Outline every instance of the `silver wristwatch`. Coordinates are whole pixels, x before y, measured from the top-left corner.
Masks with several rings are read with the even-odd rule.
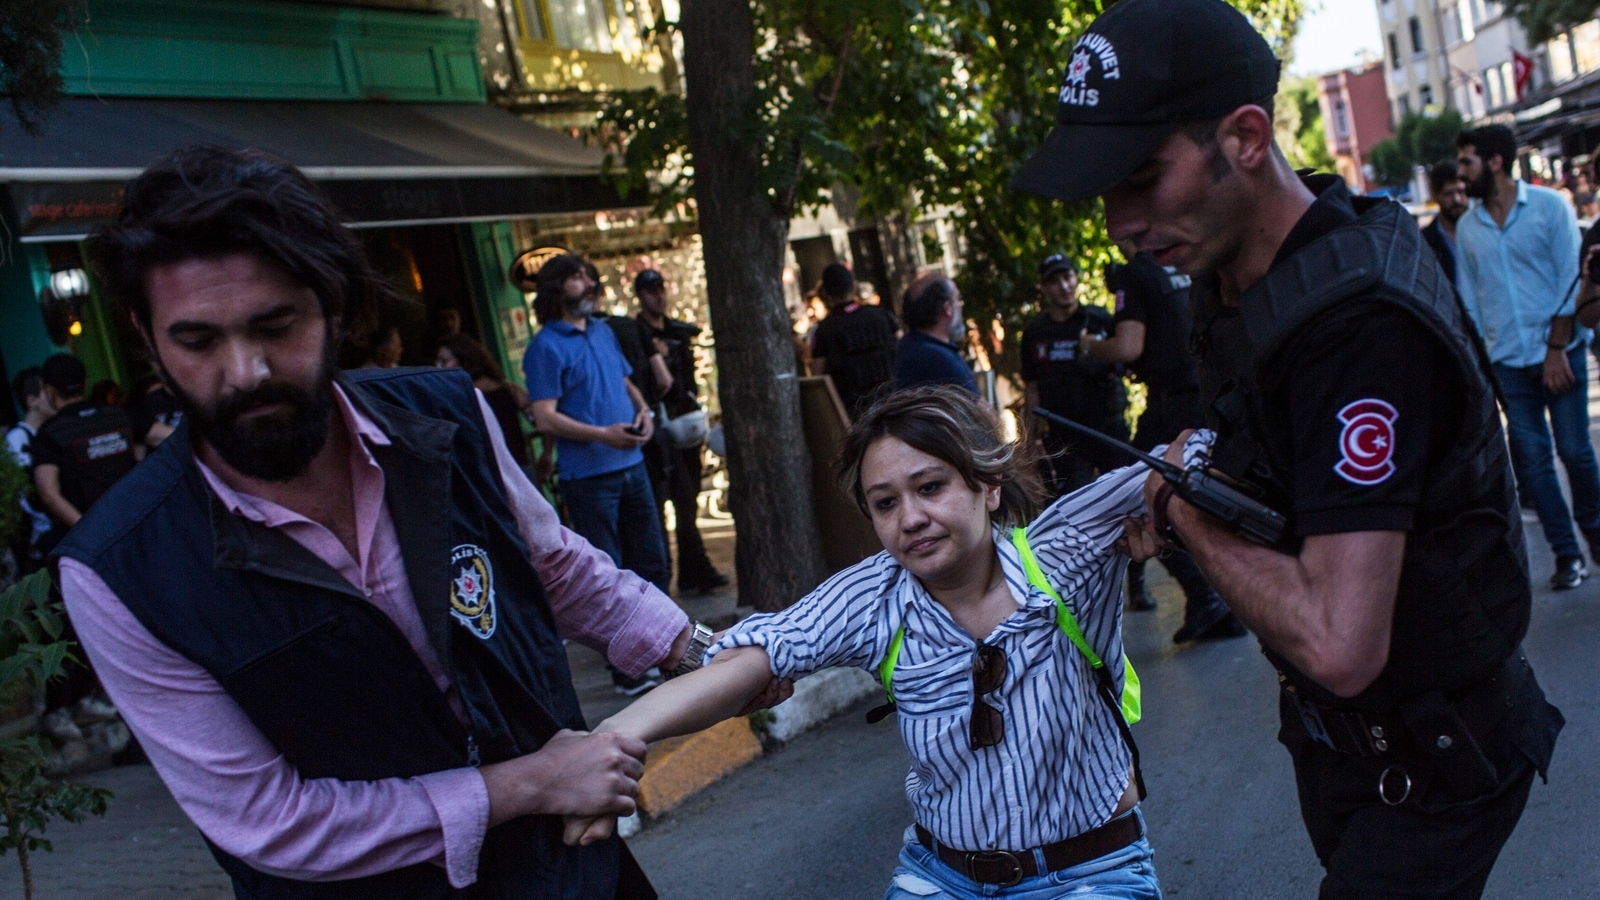
[[[704,663],[705,654],[711,643],[713,632],[706,626],[698,622],[694,622],[690,640],[678,665],[664,673],[665,678],[670,679],[683,675],[701,668]]]

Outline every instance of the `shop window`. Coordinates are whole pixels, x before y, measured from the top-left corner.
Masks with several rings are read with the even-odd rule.
[[[1420,21],[1417,17],[1414,16],[1409,19],[1409,31],[1411,44],[1413,53],[1421,54],[1425,51]]]
[[[1547,57],[1549,61],[1552,80],[1556,83],[1561,83],[1575,77],[1576,71],[1569,34],[1560,34],[1547,43]]]
[[[520,20],[523,35],[527,40],[542,42],[548,40],[542,15],[540,0],[520,0]]]
[[[1462,40],[1467,41],[1473,40],[1475,36],[1475,28],[1478,21],[1474,14],[1472,0],[1460,0],[1457,4],[1457,16]]]
[[[1578,74],[1583,74],[1600,69],[1600,21],[1591,20],[1574,28],[1571,33],[1574,57]]]

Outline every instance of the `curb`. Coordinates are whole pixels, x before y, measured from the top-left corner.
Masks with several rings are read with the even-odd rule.
[[[664,740],[651,745],[644,774],[640,779],[639,813],[619,820],[619,833],[626,838],[642,830],[644,819],[657,817],[746,764],[763,755],[763,741],[782,744],[838,715],[882,688],[870,674],[855,668],[835,668],[821,672],[797,682],[792,698],[770,711],[770,720],[759,737],[748,716],[731,719],[696,734]]]

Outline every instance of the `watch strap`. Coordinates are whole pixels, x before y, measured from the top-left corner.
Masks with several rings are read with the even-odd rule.
[[[678,664],[664,674],[667,679],[678,677],[701,668],[704,664],[704,657],[711,643],[713,632],[706,626],[697,621],[693,623],[689,642]]]

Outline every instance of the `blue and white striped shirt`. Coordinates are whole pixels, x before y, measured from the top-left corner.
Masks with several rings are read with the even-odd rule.
[[[713,649],[755,645],[767,649],[775,675],[795,679],[831,666],[855,666],[875,673],[898,627],[905,624],[905,639],[892,682],[902,737],[914,761],[905,786],[917,820],[943,844],[962,850],[1023,850],[1053,843],[1102,825],[1110,818],[1128,784],[1131,760],[1110,707],[1098,696],[1091,666],[1056,625],[1054,599],[1030,585],[1014,545],[997,527],[994,538],[1006,583],[1019,608],[984,639],[1005,651],[1008,665],[1003,686],[983,699],[1005,715],[1005,735],[1000,745],[973,751],[969,742],[975,640],[885,551],[839,573],[791,607],[778,613],[752,616],[732,628]],[[1090,644],[1110,668],[1119,689],[1123,677],[1120,597],[1127,559],[1113,545],[1122,533],[1121,519],[1144,509],[1142,489],[1148,469],[1141,465],[1118,470],[1052,504],[1028,528],[1029,542],[1044,574],[1071,608]],[[1185,449],[1204,446],[1197,437]]]

